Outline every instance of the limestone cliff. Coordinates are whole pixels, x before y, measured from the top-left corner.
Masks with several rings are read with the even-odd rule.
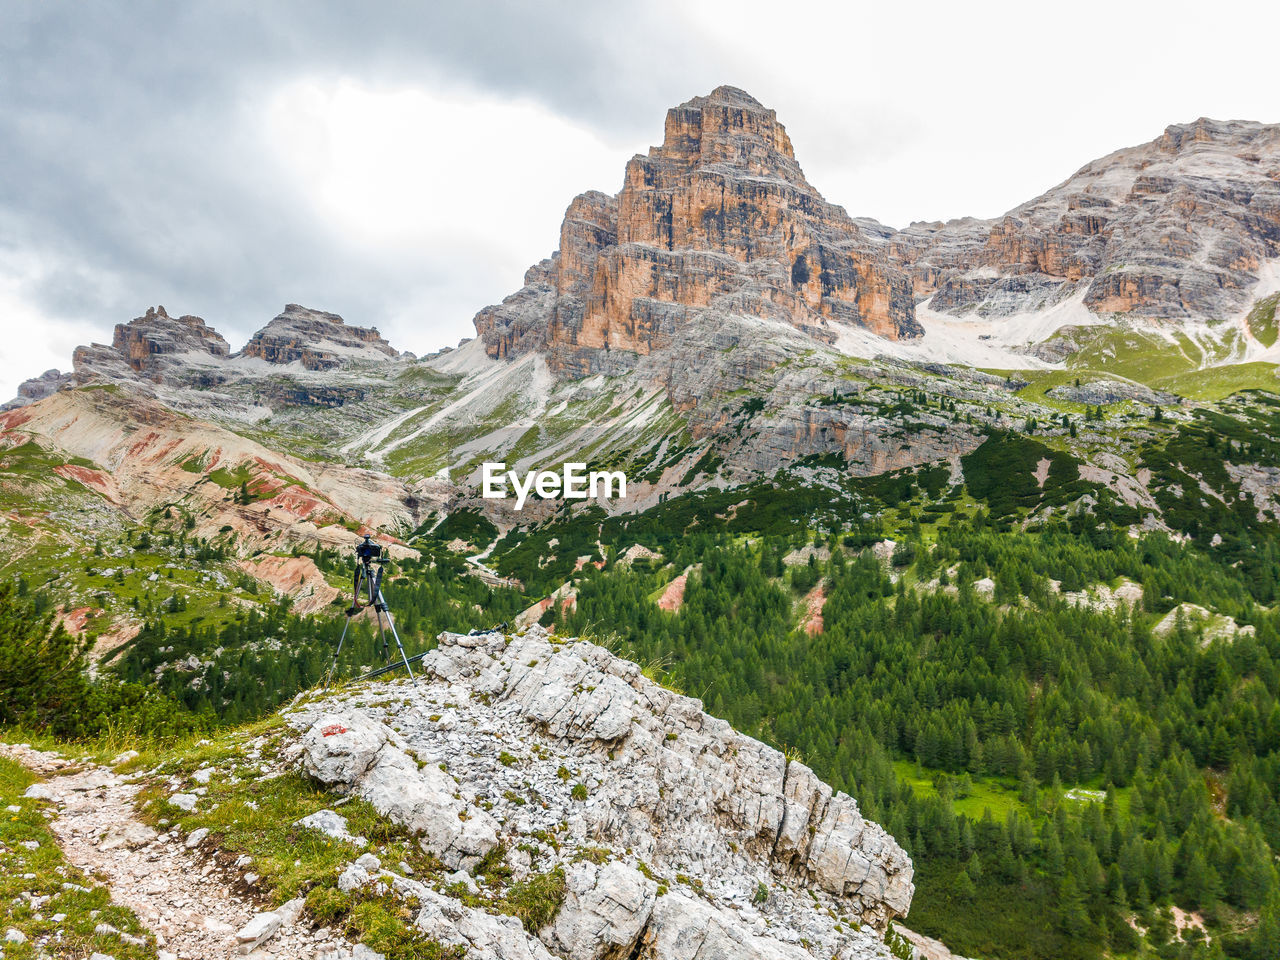
[[[886,238],[893,256],[910,268],[917,298],[932,295],[931,306],[939,311],[997,317],[1034,310],[1080,292],[1090,311],[1159,319],[1222,320],[1245,308],[1265,260],[1280,256],[1280,126],[1201,118],[1193,123],[1169,126],[1156,140],[1092,161],[1053,189],[997,219],[915,224]]]
[[[577,197],[569,206],[562,225],[559,251],[528,272],[525,287],[500,305],[481,310],[474,321],[491,357],[506,357],[517,351],[546,348],[552,370],[572,376],[628,367],[636,357],[673,344],[696,319],[714,323],[733,315],[781,321],[823,340],[832,340],[827,321],[861,327],[891,340],[918,335],[910,280],[841,208],[827,202],[805,179],[785,130],[774,113],[737,88],[720,87],[668,111],[663,144],[628,162],[623,188],[615,199],[594,191]]]
[[[162,305],[148,309],[144,315],[129,322],[116,325],[111,346],[96,344],[77,347],[73,354],[73,380],[81,385],[97,379],[116,380],[160,380],[170,371],[202,358],[226,359],[231,353],[226,340],[199,317],[188,315],[175,318],[169,316]]]
[[[439,648],[428,654],[416,688],[405,681],[353,688],[305,703],[284,715],[300,736],[293,754],[306,773],[327,787],[362,797],[386,816],[415,833],[448,870],[469,870],[484,858],[503,855],[517,878],[563,869],[568,890],[557,915],[534,935],[483,909],[482,887],[469,904],[449,893],[457,873],[441,883],[384,868],[373,856],[354,859],[339,882],[348,890],[366,886],[417,900],[417,926],[444,945],[466,947],[468,957],[597,960],[619,957],[671,960],[797,960],[888,956],[880,936],[890,919],[907,913],[913,892],[911,861],[882,828],[863,819],[854,800],[822,783],[808,768],[702,712],[701,703],[650,683],[636,666],[589,642],[560,640],[533,626],[527,634],[441,635]]]
[[[382,360],[398,356],[398,351],[391,347],[375,328],[366,328],[347,325],[339,315],[294,304],[288,304],[283,312],[255,334],[240,352],[241,356],[260,359],[277,364],[300,363],[305,369],[313,371],[331,369],[353,359]]]

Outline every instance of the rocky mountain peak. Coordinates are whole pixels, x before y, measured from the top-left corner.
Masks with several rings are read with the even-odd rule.
[[[385,360],[400,355],[381,335],[377,329],[347,325],[340,315],[291,303],[285,306],[284,310],[251,338],[239,355],[278,364],[301,363],[304,368],[314,371],[335,368],[352,359]]]
[[[78,347],[73,354],[73,375],[75,383],[85,383],[93,379],[126,380],[135,379],[160,380],[170,368],[196,358],[226,359],[231,353],[227,341],[199,317],[191,315],[170,317],[163,306],[149,307],[144,315],[115,326],[111,345],[95,344]]]
[[[780,177],[798,185],[809,188],[797,163],[789,137],[774,111],[765,107],[743,90],[730,86],[719,86],[707,96],[693,98],[667,112],[663,146],[651,148],[649,155],[693,167],[734,167],[739,174]]]
[[[1164,153],[1176,153],[1194,144],[1207,143],[1219,143],[1236,146],[1258,134],[1267,134],[1269,127],[1261,123],[1237,120],[1221,121],[1206,117],[1201,117],[1190,123],[1168,125],[1162,136],[1153,141],[1156,147]],[[1273,138],[1275,128],[1269,128]]]
[[[358,386],[334,386],[325,376],[313,377],[307,386],[296,388],[269,384],[271,369],[258,364],[242,362],[241,358],[262,360],[274,365],[299,364],[306,372],[323,374],[351,363],[384,362],[398,357],[413,358],[392,348],[376,329],[349,325],[339,315],[292,303],[253,336],[242,350],[233,354],[226,339],[200,317],[189,315],[171,317],[163,305],[149,307],[143,315],[115,326],[111,344],[94,343],[75,348],[71,373],[52,370],[19,385],[17,397],[2,406],[3,410],[36,402],[62,389],[94,383],[127,383],[149,394],[167,390],[168,398],[191,412],[205,407],[198,394],[236,380],[253,380],[261,385],[254,390],[255,403],[274,400],[291,405],[332,407],[363,395]],[[293,369],[288,374],[294,379],[300,371]]]
[[[932,295],[927,306],[941,312],[995,318],[1041,310],[1078,295],[1087,311],[1103,316],[1117,314],[1163,321],[1223,321],[1241,312],[1249,303],[1268,261],[1280,255],[1280,126],[1242,121],[1218,121],[1203,117],[1191,123],[1172,125],[1151,142],[1119,150],[1086,164],[1064,182],[997,219],[956,221],[938,228],[911,226],[891,239],[896,254],[910,266],[917,296]]]
[[[919,335],[909,277],[887,260],[882,238],[866,233],[843,209],[825,201],[803,176],[787,134],[774,113],[740,89],[725,86],[668,110],[662,144],[632,158],[617,198],[591,191],[571,202],[562,226],[559,251],[529,271],[524,289],[476,315],[476,328],[491,357],[506,357],[543,350],[553,371],[568,376],[631,369],[641,357],[673,347],[695,327],[709,333],[743,317],[783,324],[831,343],[842,326],[861,327],[891,340]]]

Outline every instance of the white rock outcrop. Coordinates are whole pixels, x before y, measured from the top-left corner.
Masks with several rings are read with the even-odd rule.
[[[360,797],[411,832],[451,870],[470,869],[497,847],[518,879],[562,869],[566,892],[557,914],[533,937],[513,917],[496,916],[446,893],[450,882],[421,882],[382,867],[368,854],[346,867],[340,884],[416,898],[419,928],[443,944],[467,947],[469,958],[596,960],[616,957],[785,960],[886,957],[880,934],[891,919],[907,914],[913,892],[911,859],[879,825],[863,819],[853,798],[835,791],[806,767],[703,712],[701,703],[646,680],[638,667],[587,641],[561,641],[535,626],[523,634],[444,635],[423,661],[417,687],[403,681],[362,685],[298,704],[284,716],[300,734],[292,753],[306,774],[338,792]]]

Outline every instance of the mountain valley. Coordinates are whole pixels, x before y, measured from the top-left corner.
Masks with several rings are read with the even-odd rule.
[[[890,919],[971,958],[1273,958],[1280,945],[1280,526],[1280,125],[1200,119],[1104,157],[1001,218],[887,226],[848,214],[808,183],[778,116],[739,88],[722,87],[668,110],[661,144],[631,159],[617,195],[590,190],[569,201],[554,254],[528,268],[522,289],[475,314],[475,338],[420,358],[336,314],[291,303],[237,350],[205,320],[154,307],[22,387],[0,415],[1,686],[34,691],[0,710],[5,735],[104,762],[135,737],[140,815],[158,829],[248,844],[213,808],[170,810],[209,754],[226,749],[208,792],[244,812],[245,749],[295,750],[277,765],[299,817],[345,803],[373,841],[418,855],[443,829],[407,823],[395,790],[437,800],[463,838],[502,816],[504,866],[486,850],[430,849],[429,877],[364,867],[369,890],[338,889],[348,863],[317,847],[314,874],[281,858],[261,906],[305,901],[309,917],[359,939],[385,911],[400,923],[385,956],[468,946],[476,957],[673,957],[689,928],[711,928],[704,957],[911,956]],[[425,654],[433,706],[407,681],[354,682],[382,660],[370,617],[347,618],[354,543],[367,533],[388,550],[387,599],[407,646]],[[516,502],[481,497],[482,463],[525,473],[574,462],[627,475],[625,497]],[[745,752],[783,771],[762,800],[712,777],[714,816],[680,841],[704,857],[642,847],[704,813],[682,777]],[[885,875],[873,898],[824,881],[815,846],[847,800],[850,826],[833,858],[866,844]],[[332,726],[364,730],[366,767],[330,777],[298,744],[320,757]],[[483,772],[505,795],[453,777],[467,742],[498,737],[513,759]],[[559,916],[511,922],[518,885],[559,870]],[[608,719],[603,687],[642,711],[588,737],[564,717]],[[617,913],[596,887],[608,873],[636,909]],[[319,693],[345,625],[339,691]],[[555,769],[594,770],[586,802]],[[635,771],[658,756],[658,797]],[[481,715],[492,702],[514,711],[492,730]],[[798,803],[814,830],[787,827]],[[760,868],[760,903],[744,877]],[[804,771],[804,798],[786,771]]]

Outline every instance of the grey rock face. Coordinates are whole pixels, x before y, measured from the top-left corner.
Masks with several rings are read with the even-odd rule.
[[[1158,405],[1175,404],[1179,402],[1177,397],[1171,394],[1155,391],[1141,384],[1110,380],[1096,380],[1082,383],[1078,386],[1065,384],[1052,388],[1048,391],[1049,395],[1079,403],[1104,405],[1126,401],[1136,401],[1147,404]]]
[[[457,781],[437,768],[421,768],[381,726],[359,716],[334,715],[318,719],[303,740],[303,765],[308,774],[324,784],[353,792],[371,803],[380,813],[427,837],[430,850],[451,867],[474,863],[497,844],[496,824],[486,812],[459,799]]]
[[[37,377],[29,379],[20,384],[15,398],[1,406],[0,410],[13,409],[42,399],[73,383],[73,374],[63,373],[56,369],[50,369]]]
[[[117,381],[124,380],[160,382],[168,374],[181,373],[187,366],[229,357],[230,349],[224,338],[198,317],[187,315],[175,318],[169,316],[162,305],[148,309],[144,316],[116,326],[111,346],[96,344],[78,347],[73,354],[74,383],[80,385],[97,380]]]
[[[881,827],[864,819],[852,798],[832,790],[805,767],[704,713],[698,701],[670,692],[644,678],[638,667],[590,643],[556,640],[536,626],[523,636],[443,634],[424,660],[418,686],[395,684],[367,687],[296,707],[286,718],[302,734],[295,751],[304,770],[336,789],[361,795],[390,818],[409,827],[448,864],[466,867],[501,842],[517,875],[561,869],[566,873],[564,905],[535,941],[503,940],[515,931],[427,889],[417,925],[444,943],[468,946],[480,956],[543,956],[541,949],[578,960],[624,957],[871,957],[885,954],[875,933],[908,909],[913,891],[911,861]],[[343,874],[343,884],[414,892],[423,884],[357,860]]]
[[[305,369],[313,371],[335,368],[352,359],[384,360],[398,356],[398,352],[383,339],[376,328],[365,328],[346,325],[341,317],[332,313],[311,309],[295,304],[287,304],[284,311],[254,335],[239,354],[245,357],[259,358],[275,364],[301,363]]]
[[[914,224],[887,240],[893,251],[910,266],[917,298],[932,295],[931,306],[940,311],[994,317],[1035,309],[1083,290],[1085,305],[1095,313],[1171,319],[1224,319],[1243,308],[1262,262],[1280,254],[1280,126],[1201,118],[1193,123],[1171,126],[1154,141],[1118,151],[1087,164],[1062,184],[997,219]]]
[[[349,831],[346,818],[332,810],[320,810],[295,822],[294,826],[315,830],[329,837],[361,847],[367,846],[368,841],[365,837],[352,835]]]
[[[566,901],[555,920],[543,934],[544,942],[559,954],[585,960],[602,960],[619,955],[636,942],[643,932],[657,900],[657,883],[633,868],[616,860],[599,867],[589,863],[576,864],[568,870]]]

